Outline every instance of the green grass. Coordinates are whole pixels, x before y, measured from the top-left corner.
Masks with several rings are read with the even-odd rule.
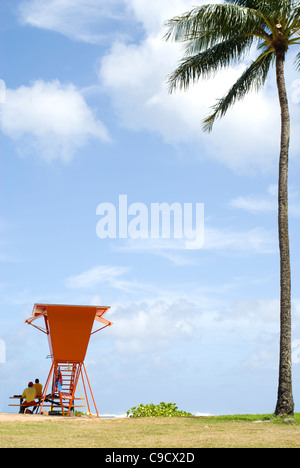
[[[285,423],[282,418],[276,418],[272,415],[240,415],[230,416],[178,418],[136,418],[110,419],[68,418],[36,416],[25,415],[11,420],[1,420],[0,414],[0,448],[28,447],[52,448],[163,448],[300,448],[300,414],[295,414],[295,423]]]
[[[217,416],[213,417],[213,420],[218,421],[247,421],[251,422],[260,421],[270,421],[274,423],[283,424],[287,424],[283,421],[286,419],[290,419],[292,417],[288,416],[278,417],[273,414],[247,414],[243,415],[231,415]],[[296,425],[300,425],[300,413],[296,413],[293,417],[292,419],[294,419]]]

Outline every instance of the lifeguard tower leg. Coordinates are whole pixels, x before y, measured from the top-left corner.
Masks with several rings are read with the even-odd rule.
[[[89,404],[88,395],[87,395],[85,383],[83,373],[81,369],[81,376],[84,390],[85,396],[86,401],[89,414],[91,414],[91,412]]]
[[[62,416],[66,415],[64,413],[64,409],[62,397],[62,393],[63,392],[59,391],[59,395],[60,401],[62,412]]]
[[[93,394],[90,383],[88,377],[86,369],[84,364],[83,362],[83,367],[85,374],[86,378],[89,388],[92,398],[94,406],[96,411],[97,417],[99,417],[98,411],[97,408]],[[83,381],[83,382],[85,393],[86,394],[86,391],[84,383],[84,378]],[[88,400],[87,395],[86,396],[87,402],[88,404]],[[83,375],[81,376],[83,377]],[[90,409],[89,410],[90,412]]]
[[[49,385],[52,375],[54,368],[54,363],[52,363],[51,369],[49,373],[48,377],[44,390],[42,399],[40,401],[39,405],[41,406],[40,408],[40,412],[39,414],[43,413],[42,412],[43,407],[46,397]]]

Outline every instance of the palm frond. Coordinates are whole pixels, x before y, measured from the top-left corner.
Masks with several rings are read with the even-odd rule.
[[[285,30],[288,24],[293,16],[295,15],[299,17],[299,11],[297,14],[297,9],[299,9],[299,1],[295,0],[226,0],[228,4],[239,5],[239,6],[256,10],[261,16],[264,20],[268,26],[270,30],[274,33],[273,26],[280,23]]]
[[[201,49],[211,47],[220,41],[229,39],[232,35],[234,23],[234,31],[235,35],[249,34],[253,33],[262,20],[258,12],[253,9],[245,8],[237,5],[225,4],[209,4],[194,9],[184,15],[173,18],[166,23],[167,31],[165,37],[166,40],[172,40],[176,42],[184,42],[197,39],[199,41],[202,39]]]
[[[297,6],[298,2],[294,0],[226,0],[226,3],[237,5],[244,7],[253,9],[258,10],[267,15],[275,15],[276,12],[277,16],[279,12],[290,12]]]
[[[259,90],[264,84],[271,64],[279,54],[286,53],[290,46],[299,45],[300,41],[300,0],[225,0],[224,3],[210,4],[195,8],[191,11],[168,21],[167,26],[166,40],[184,43],[186,55],[181,61],[178,67],[169,77],[169,84],[171,93],[177,88],[186,89],[201,77],[208,78],[216,72],[241,61],[254,43],[257,42],[257,49],[260,55],[245,71],[224,97],[212,108],[213,112],[204,122],[204,131],[211,131],[215,120],[225,115],[228,109],[237,101],[242,99],[250,91],[254,89]],[[296,68],[300,71],[300,52],[295,59]]]
[[[203,121],[203,130],[209,132],[211,131],[216,120],[224,116],[229,108],[237,101],[243,99],[248,92],[254,90],[258,91],[264,84],[271,64],[274,59],[274,56],[271,50],[263,52],[258,59],[249,66],[225,96],[221,99],[220,99],[216,105],[212,107],[213,113]]]
[[[198,54],[183,59],[181,64],[169,78],[170,93],[177,89],[187,89],[190,84],[198,80],[202,77],[207,78],[213,75],[217,72],[227,67],[231,64],[239,63],[244,58],[244,54],[249,50],[253,42],[253,37],[249,36],[243,37],[245,38],[234,37]]]
[[[300,52],[296,55],[295,62],[296,70],[300,71]]]
[[[294,9],[293,14],[290,16],[288,26],[290,34],[295,34],[299,33],[300,29],[300,6],[298,6],[298,7]]]

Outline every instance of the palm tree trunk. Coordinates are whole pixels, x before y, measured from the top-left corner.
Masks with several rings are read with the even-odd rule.
[[[277,83],[281,112],[281,142],[279,172],[278,207],[278,216],[280,259],[280,288],[281,292],[280,303],[280,353],[279,376],[278,396],[275,414],[280,415],[286,414],[291,416],[294,412],[294,404],[292,388],[291,331],[291,277],[290,258],[289,235],[288,210],[288,172],[289,152],[290,130],[290,119],[289,110],[284,73],[284,67],[285,51],[278,51],[276,58],[276,71]]]

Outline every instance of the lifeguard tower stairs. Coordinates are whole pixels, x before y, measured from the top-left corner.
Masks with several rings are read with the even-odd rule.
[[[39,401],[37,412],[42,414],[43,408],[50,407],[52,412],[57,407],[63,416],[68,416],[77,408],[85,408],[88,414],[99,417],[98,411],[84,363],[90,336],[113,324],[102,317],[110,307],[62,305],[35,304],[32,316],[25,322],[46,334],[48,339],[52,364],[43,392],[42,397]],[[93,331],[94,321],[101,323],[102,327]],[[45,328],[36,324],[38,319],[43,319]],[[94,415],[91,411],[90,399],[92,399]],[[83,385],[80,388],[79,382]]]

